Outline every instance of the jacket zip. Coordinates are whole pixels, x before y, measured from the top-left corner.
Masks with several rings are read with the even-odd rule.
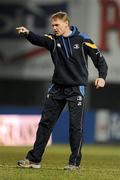
[[[69,59],[69,56],[66,45],[64,38],[63,36],[62,38],[63,44],[65,49],[66,55]]]

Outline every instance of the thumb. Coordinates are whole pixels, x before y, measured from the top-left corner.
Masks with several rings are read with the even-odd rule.
[[[99,83],[98,85],[99,79],[96,79],[95,81],[95,85],[98,90],[99,87]]]

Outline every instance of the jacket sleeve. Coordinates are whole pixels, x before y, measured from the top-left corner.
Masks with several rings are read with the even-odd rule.
[[[106,79],[108,67],[106,62],[105,59],[101,53],[98,49],[97,47],[92,40],[88,39],[86,40],[85,41],[85,46],[87,50],[88,55],[90,56],[94,64],[98,71],[100,79],[101,78]]]
[[[54,47],[54,40],[52,36],[50,35],[44,34],[46,35],[40,35],[34,34],[34,33],[30,31],[28,35],[26,35],[26,39],[33,44],[38,46],[43,47],[49,50],[52,50]]]

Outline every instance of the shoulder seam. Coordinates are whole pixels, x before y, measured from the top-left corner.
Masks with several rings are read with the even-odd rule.
[[[52,41],[53,39],[52,35],[48,34],[45,34],[43,35],[51,39]]]
[[[90,39],[90,37],[85,34],[81,33],[79,33],[79,36],[82,36],[86,41],[86,39]]]

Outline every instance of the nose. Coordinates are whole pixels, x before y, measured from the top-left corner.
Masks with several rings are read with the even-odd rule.
[[[55,31],[57,29],[56,26],[53,26],[53,30]]]

